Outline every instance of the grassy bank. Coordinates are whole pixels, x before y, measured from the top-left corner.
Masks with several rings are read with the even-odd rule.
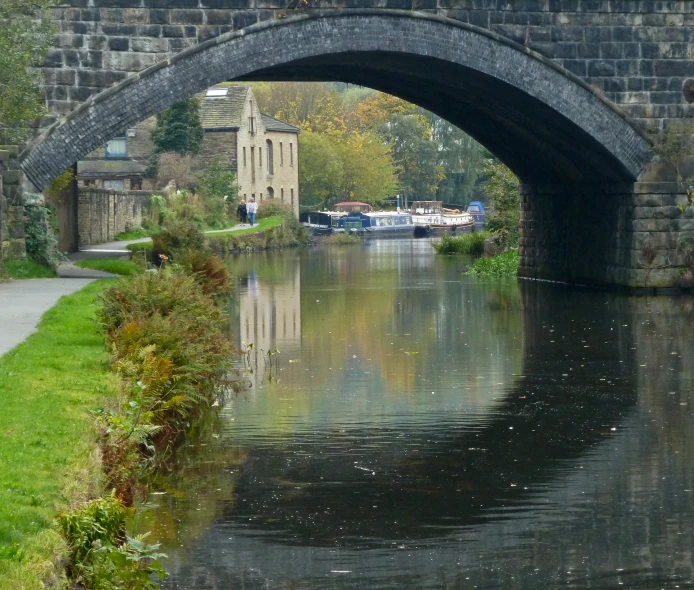
[[[57,276],[56,272],[51,268],[28,259],[21,260],[7,259],[2,262],[0,274],[0,278],[23,279],[46,278],[53,278]]]
[[[143,271],[142,267],[129,260],[125,260],[114,258],[104,258],[100,259],[87,259],[75,263],[77,267],[102,271],[124,276],[131,276]]]
[[[261,249],[260,244],[265,240],[253,241],[240,239],[246,236],[251,236],[255,234],[263,234],[269,230],[275,229],[279,230],[284,220],[278,216],[274,216],[259,220],[254,227],[237,230],[204,232],[214,250],[218,252],[232,251],[236,249],[244,249],[244,244],[251,244],[253,249]],[[125,248],[136,254],[142,256],[143,251],[149,259],[154,242],[148,241],[130,244]]]
[[[484,247],[485,239],[490,236],[490,232],[477,232],[456,236],[445,236],[438,242],[434,242],[433,246],[438,254],[464,254],[474,256],[481,256],[484,252]]]
[[[98,281],[72,295],[61,298],[57,305],[43,316],[37,332],[0,359],[0,519],[0,589],[25,589],[42,588],[42,581],[51,577],[56,562],[64,560],[67,554],[65,543],[52,525],[58,511],[81,501],[99,488],[100,469],[95,453],[95,435],[89,410],[101,404],[116,389],[116,378],[109,370],[103,340],[94,322],[94,298],[112,281]]]

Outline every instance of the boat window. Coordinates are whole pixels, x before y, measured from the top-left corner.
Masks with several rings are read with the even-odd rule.
[[[468,212],[480,212],[480,210],[479,206],[473,205],[475,206],[469,206],[468,208]]]

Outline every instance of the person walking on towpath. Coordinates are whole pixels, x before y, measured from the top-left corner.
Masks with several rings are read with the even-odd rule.
[[[247,210],[248,220],[251,226],[253,226],[255,222],[256,214],[258,209],[258,205],[253,197],[252,197],[250,201],[247,205]]]
[[[247,206],[245,200],[241,200],[241,201],[238,206],[237,211],[237,215],[241,223],[246,223],[247,217]]]

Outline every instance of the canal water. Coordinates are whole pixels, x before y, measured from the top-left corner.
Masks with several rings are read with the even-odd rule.
[[[251,350],[242,363],[249,389],[231,397],[216,417],[207,420],[173,458],[137,517],[136,529],[150,530],[169,557],[163,561],[170,574],[164,589],[383,589],[694,588],[694,337],[694,305],[691,298],[639,298],[524,281],[465,277],[466,259],[435,256],[429,240],[371,241],[360,245],[240,257],[232,261],[236,283],[232,326],[238,345]]]

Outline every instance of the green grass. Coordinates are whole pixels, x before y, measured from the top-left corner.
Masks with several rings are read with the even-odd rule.
[[[442,254],[465,254],[475,256],[481,256],[484,252],[484,243],[486,238],[490,236],[490,232],[475,232],[457,236],[444,236],[440,242],[435,242],[433,245],[437,253]]]
[[[517,275],[518,270],[519,258],[517,249],[511,249],[511,250],[490,258],[479,258],[475,260],[466,274],[475,276],[486,277],[500,277]]]
[[[6,259],[2,263],[1,267],[3,275],[8,278],[17,279],[52,278],[57,276],[56,272],[52,269],[46,266],[37,263],[29,259],[19,260]]]
[[[55,307],[44,314],[37,332],[0,359],[0,589],[43,589],[42,581],[51,575],[55,560],[66,555],[65,543],[52,525],[58,511],[84,498],[89,491],[98,491],[101,470],[95,457],[96,443],[89,410],[102,404],[107,395],[113,395],[116,387],[115,377],[109,371],[103,340],[94,321],[94,297],[112,281],[96,281],[75,294],[61,298]]]
[[[93,269],[120,275],[129,276],[142,272],[142,268],[134,262],[128,260],[124,260],[113,258],[104,258],[100,259],[90,259],[79,261],[75,265],[82,268]]]
[[[149,237],[159,229],[155,227],[147,229],[143,228],[133,228],[124,232],[119,233],[116,237],[117,240],[121,240],[125,241],[128,240],[139,239]]]
[[[282,217],[278,216],[274,216],[258,220],[256,224],[252,227],[234,231],[216,232],[212,234],[208,234],[209,237],[216,239],[220,237],[224,237],[230,235],[238,236],[262,232],[282,224]]]
[[[230,237],[234,238],[240,236],[251,234],[260,233],[272,228],[282,225],[282,218],[278,216],[274,216],[259,220],[252,228],[247,228],[233,231],[224,231],[206,234],[209,239],[223,242]],[[135,253],[152,250],[152,242],[148,241],[127,245],[125,248]]]

